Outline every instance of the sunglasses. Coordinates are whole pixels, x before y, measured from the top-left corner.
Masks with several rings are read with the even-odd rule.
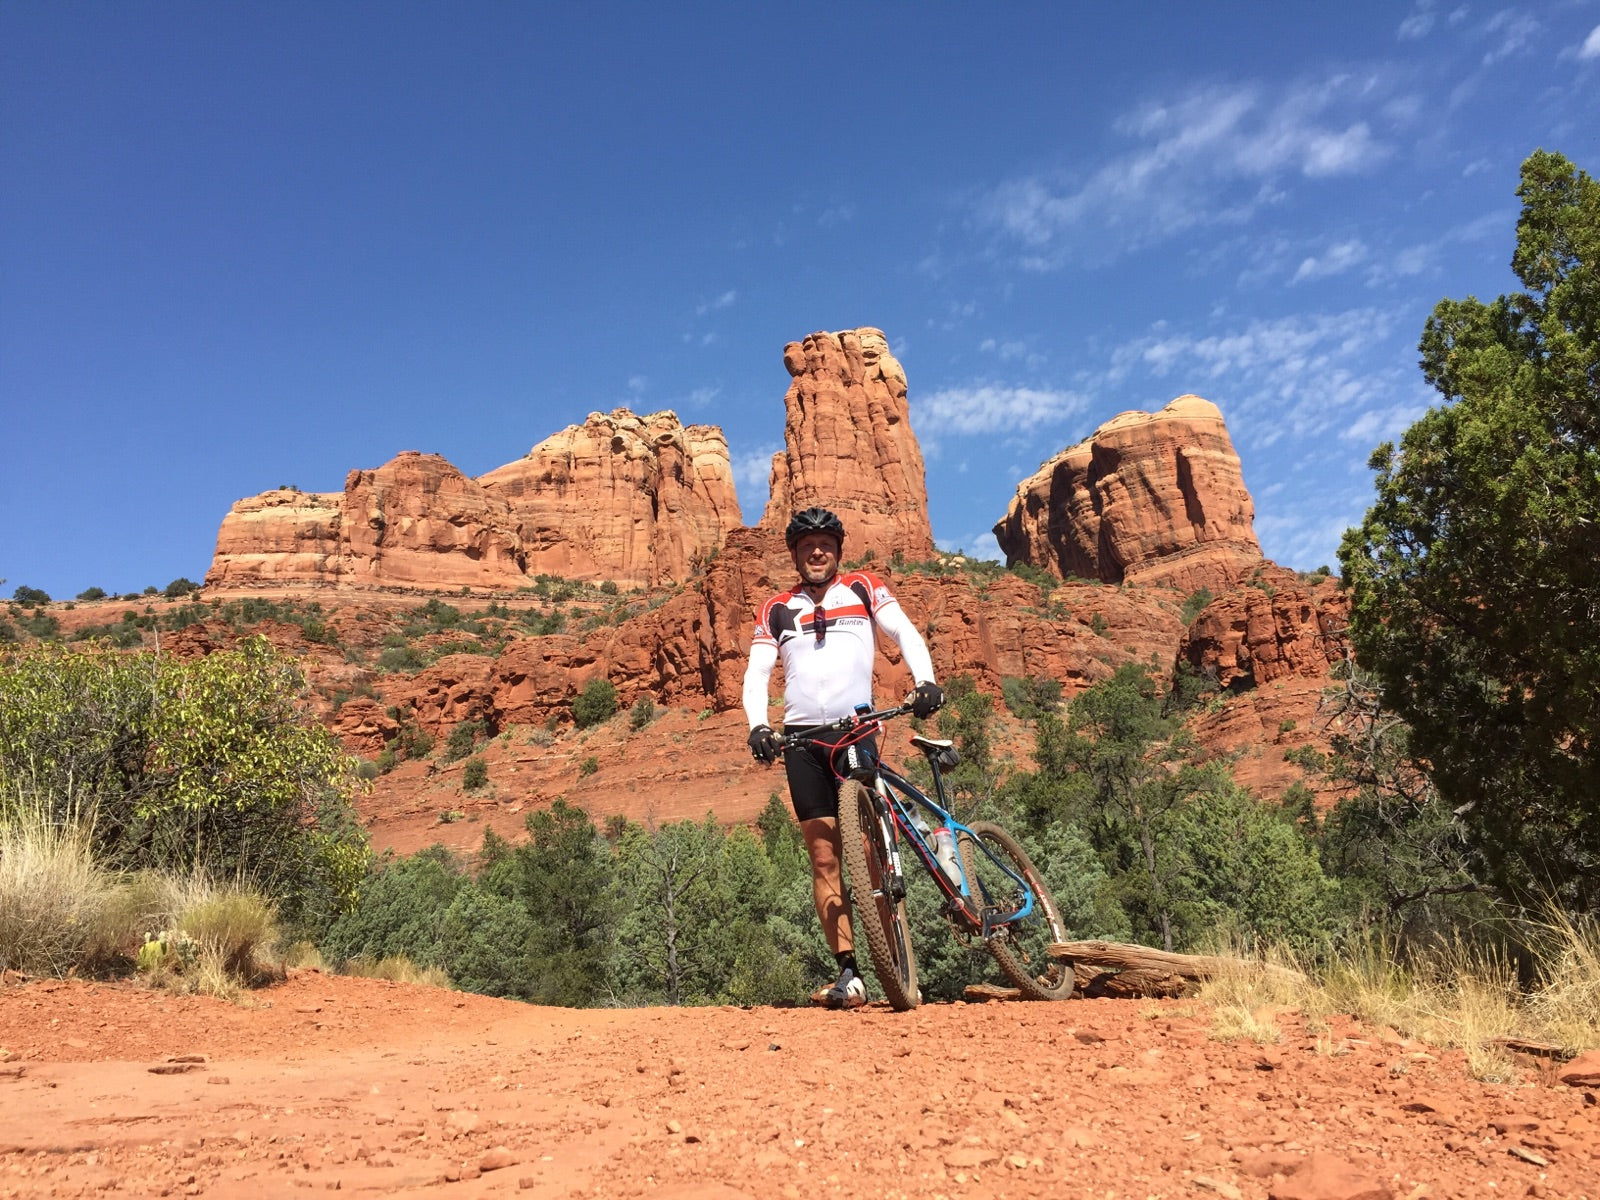
[[[816,644],[820,645],[824,643],[827,624],[827,614],[822,605],[818,604],[814,609],[813,624]]]

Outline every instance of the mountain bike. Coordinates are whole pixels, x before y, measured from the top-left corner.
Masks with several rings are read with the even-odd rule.
[[[989,950],[1003,975],[1028,999],[1063,1000],[1073,994],[1074,974],[1071,962],[1048,957],[1049,944],[1068,941],[1068,931],[1055,901],[1027,853],[1004,828],[988,820],[963,824],[951,814],[942,772],[958,765],[961,757],[952,742],[917,735],[909,740],[929,762],[937,801],[881,760],[849,777],[839,772],[839,825],[848,889],[880,986],[893,1009],[905,1012],[920,1003],[916,963],[907,914],[903,845],[932,878],[942,897],[942,910],[959,942]],[[877,732],[885,721],[912,711],[909,704],[873,711],[862,705],[855,715],[782,738],[785,746],[823,745],[832,747],[832,764],[843,750]],[[947,832],[954,845],[941,854],[938,834]],[[823,735],[846,734],[839,741],[825,740]]]

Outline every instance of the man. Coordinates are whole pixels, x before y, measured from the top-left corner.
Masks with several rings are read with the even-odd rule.
[[[743,690],[743,704],[751,729],[747,743],[756,759],[771,764],[783,748],[779,735],[767,724],[768,686],[775,663],[782,657],[785,678],[784,730],[799,734],[854,713],[858,705],[872,705],[871,687],[876,654],[875,631],[882,631],[898,645],[916,684],[912,710],[917,717],[930,716],[943,703],[926,643],[883,582],[866,572],[838,573],[845,531],[838,516],[816,506],[793,515],[785,537],[800,579],[795,588],[772,597],[758,610]],[[836,1008],[855,1008],[865,1003],[866,992],[853,951],[853,937],[842,881],[840,836],[837,822],[839,777],[875,761],[876,745],[870,737],[839,753],[838,776],[828,746],[791,747],[783,751],[791,800],[811,862],[815,909],[840,970],[836,982],[813,995],[812,1001]]]

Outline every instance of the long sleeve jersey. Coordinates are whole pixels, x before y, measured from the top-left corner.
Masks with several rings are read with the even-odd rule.
[[[818,725],[849,715],[862,703],[872,704],[872,678],[876,655],[874,626],[897,644],[916,683],[935,681],[933,668],[927,645],[884,582],[865,571],[836,575],[819,603],[799,587],[772,597],[757,611],[751,649],[743,684],[743,705],[750,728],[767,723],[768,691],[771,674],[781,655],[785,679],[784,725]]]

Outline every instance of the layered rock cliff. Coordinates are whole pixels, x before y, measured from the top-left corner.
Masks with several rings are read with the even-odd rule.
[[[1253,529],[1253,503],[1243,481],[1240,463],[1218,407],[1199,397],[1185,394],[1155,413],[1125,412],[1098,428],[1087,440],[1059,452],[1021,485],[994,533],[1009,565],[1028,562],[1063,578],[1168,585],[1190,592],[1205,587],[1220,593],[1263,561]]]
[[[740,522],[727,444],[719,428],[682,425],[671,411],[639,417],[621,408],[559,432],[516,461],[473,480],[439,456],[407,451],[376,470],[351,471],[342,494],[277,490],[239,500],[222,521],[207,587],[352,584],[449,589],[515,589],[541,573],[646,586],[683,582],[720,546],[727,530]]]
[[[504,499],[520,523],[529,573],[650,586],[683,581],[720,547],[726,531],[741,523],[726,439],[720,428],[704,425],[683,426],[670,410],[640,417],[622,408],[607,414],[591,413],[584,424],[570,426],[531,449],[527,456],[481,476],[478,481],[492,494]]]
[[[237,501],[221,524],[215,557],[205,580],[207,587],[359,583],[402,586],[514,588],[525,580],[525,558],[519,529],[507,503],[440,457],[408,450],[378,469],[351,471],[342,493],[306,493],[279,489]]]
[[[784,347],[784,364],[793,379],[785,397],[785,449],[774,456],[770,478],[770,499],[759,527],[781,532],[793,512],[818,504],[838,513],[848,530],[845,558],[860,559],[870,550],[880,563],[897,553],[911,561],[925,560],[935,552],[928,516],[924,466],[917,440],[910,427],[906,377],[881,330],[867,327],[835,333],[819,332]]]

